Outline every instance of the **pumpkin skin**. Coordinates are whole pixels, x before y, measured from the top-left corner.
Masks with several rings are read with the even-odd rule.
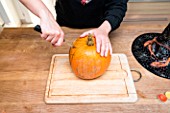
[[[73,42],[73,46],[70,48],[69,53],[69,60],[71,67],[73,71],[76,76],[82,79],[94,79],[102,75],[106,70],[110,64],[111,58],[110,52],[109,51],[107,57],[101,57],[99,53],[96,52],[96,44],[95,37],[89,34],[88,36],[82,37],[77,38],[76,41]],[[90,44],[89,42],[90,40]]]

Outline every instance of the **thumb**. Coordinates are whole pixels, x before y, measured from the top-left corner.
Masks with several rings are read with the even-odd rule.
[[[93,34],[93,33],[92,29],[91,31],[88,31],[81,34],[80,37],[84,37],[88,35],[89,34]]]

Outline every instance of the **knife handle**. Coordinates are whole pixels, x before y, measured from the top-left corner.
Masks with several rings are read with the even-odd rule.
[[[40,33],[42,33],[40,25],[36,25],[34,28],[34,30]]]

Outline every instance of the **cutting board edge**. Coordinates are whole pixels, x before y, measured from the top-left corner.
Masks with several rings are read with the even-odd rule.
[[[101,103],[99,104],[105,103],[103,104],[109,103],[107,104],[112,103],[134,103],[138,101],[138,99],[137,94],[129,94],[129,97],[123,98],[118,97],[120,98],[114,98],[110,97],[110,99],[104,99],[106,98],[102,99],[100,97],[100,101],[99,98],[96,102],[96,100],[88,99],[84,98],[86,99],[81,98],[81,101],[74,101],[77,99],[74,99],[78,97],[76,96],[72,99],[68,101],[59,100],[62,98],[55,97],[51,98],[53,97],[47,98],[49,97],[45,97],[45,100],[44,100],[46,104],[90,104]],[[64,96],[63,100],[65,98]],[[56,101],[57,100],[59,101]]]
[[[98,101],[94,101],[91,103],[132,103],[137,101],[138,99],[135,86],[133,82],[132,83],[133,79],[132,76],[131,71],[128,72],[129,78],[128,76],[128,81],[130,80],[131,87],[128,86],[128,88],[127,86],[128,92],[130,96],[126,98],[125,97],[122,101],[118,100],[120,98],[115,98],[113,101],[112,99],[102,102]],[[53,69],[53,66],[52,66],[55,60],[55,57],[58,56],[70,56],[67,54],[54,54],[52,57],[52,59],[50,69],[49,75],[48,77],[45,93],[45,103],[50,104],[50,103],[53,104],[57,103],[59,104],[66,103],[70,104],[68,103],[80,103],[76,101],[75,100],[72,102],[71,101],[69,102],[63,101],[65,102],[59,101],[57,102],[55,98],[55,102],[54,102],[53,98],[54,100],[54,98],[49,97],[50,83],[52,82],[50,82],[52,77],[52,73],[51,74],[50,71],[51,73]],[[128,57],[124,54],[120,53],[121,54],[117,53],[116,54],[112,54],[113,57],[113,55],[117,55],[121,56],[121,55],[127,58]],[[79,102],[82,103],[90,103],[92,102],[87,102],[86,101],[82,102]],[[129,63],[128,65],[129,71],[130,69]],[[128,63],[128,60],[126,59],[127,61],[126,62]],[[90,101],[92,99],[88,100]],[[127,80],[126,78],[125,80]]]

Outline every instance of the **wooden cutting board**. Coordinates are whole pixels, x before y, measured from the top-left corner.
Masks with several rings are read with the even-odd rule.
[[[111,63],[109,67],[105,73],[100,77],[96,79],[92,80],[83,80],[79,78],[76,77],[72,71],[69,62],[68,54],[55,54],[52,58],[52,60],[48,79],[47,84],[45,95],[45,102],[51,104],[75,103],[116,103],[129,102],[133,102],[137,101],[137,96],[133,80],[128,63],[127,58],[124,54],[112,54],[112,58]]]

